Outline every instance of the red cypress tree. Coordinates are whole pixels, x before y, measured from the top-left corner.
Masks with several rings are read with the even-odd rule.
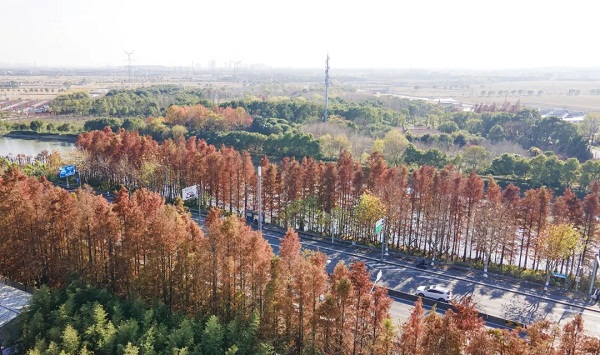
[[[424,312],[421,298],[417,298],[415,305],[407,321],[400,326],[401,330],[398,343],[399,345],[399,353],[402,355],[419,355],[423,354],[422,344],[423,328],[424,330],[423,318]]]
[[[475,204],[483,197],[483,188],[484,184],[481,178],[473,172],[471,172],[464,186],[463,195],[466,200],[466,225],[464,245],[463,256],[463,261],[466,261],[467,253],[468,249],[470,257],[473,249],[473,240],[470,236],[470,231]]]

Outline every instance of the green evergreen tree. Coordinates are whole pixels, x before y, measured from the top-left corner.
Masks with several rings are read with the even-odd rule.
[[[96,302],[93,307],[93,317],[94,323],[86,329],[85,333],[86,337],[86,340],[89,340],[93,347],[101,349],[107,352],[111,352],[114,344],[116,329],[112,323],[107,320],[107,314],[103,306]]]
[[[49,355],[59,355],[60,353],[60,348],[57,343],[53,342],[51,342],[48,347],[44,353],[44,354]]]
[[[275,350],[272,344],[268,343],[260,343],[257,348],[255,353],[257,354],[255,355],[271,355],[275,354]],[[319,353],[317,349],[315,348],[313,353],[315,354]]]
[[[223,342],[224,332],[220,323],[217,317],[214,315],[207,320],[205,328],[202,337],[202,347],[204,354],[214,354],[216,355],[223,354]]]
[[[169,340],[169,347],[172,348],[179,348],[179,349],[192,347],[194,343],[194,334],[191,321],[185,318],[180,324],[178,329],[177,329],[170,335]]]
[[[252,315],[252,316],[248,324],[245,328],[240,338],[237,343],[239,349],[238,354],[247,355],[254,354],[255,352],[256,345],[258,342],[257,336],[260,325],[260,319],[259,315],[256,310]]]
[[[225,355],[233,355],[238,354],[238,349],[236,345],[232,345],[225,353]]]
[[[138,321],[134,319],[127,319],[129,320],[122,321],[120,325],[117,327],[116,338],[115,342],[118,344],[126,344],[129,342],[135,342],[139,337],[139,328]]]
[[[79,348],[80,342],[79,335],[76,329],[74,329],[69,323],[63,331],[62,340],[62,347],[67,353],[71,354],[75,354]]]
[[[126,348],[125,346],[124,355],[135,355],[139,354],[139,349],[136,345],[135,347],[131,342],[128,342]]]
[[[139,343],[141,348],[142,353],[146,355],[151,355],[156,354],[155,350],[154,349],[155,335],[156,331],[154,326],[149,327],[140,339]]]

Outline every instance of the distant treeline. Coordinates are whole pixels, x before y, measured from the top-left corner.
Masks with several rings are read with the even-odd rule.
[[[86,93],[79,92],[58,96],[50,105],[53,113],[118,117],[136,117],[146,119],[145,133],[152,135],[155,139],[174,138],[179,135],[195,135],[216,145],[227,144],[239,149],[246,149],[256,154],[269,154],[269,148],[265,146],[268,137],[275,134],[278,138],[269,138],[269,142],[275,140],[290,155],[316,154],[321,157],[312,146],[318,142],[301,133],[300,125],[322,121],[323,105],[303,99],[258,100],[254,99],[229,101],[216,105],[208,99],[210,93],[208,89],[187,89],[175,86],[159,86],[133,90],[111,90],[105,97],[93,99]],[[526,149],[536,147],[543,151],[552,151],[560,158],[574,157],[583,162],[591,158],[587,138],[578,132],[575,125],[555,117],[541,118],[539,112],[514,106],[512,110],[496,112],[455,112],[426,101],[412,101],[396,98],[368,99],[361,102],[352,102],[335,96],[330,102],[330,120],[341,125],[357,134],[375,139],[384,137],[389,130],[400,129],[405,132],[405,127],[418,124],[437,129],[442,133],[417,136],[406,134],[406,138],[412,142],[419,141],[426,144],[436,144],[444,150],[451,146],[478,145],[484,139],[494,143],[505,141],[517,143]],[[282,141],[310,143],[311,149],[294,149]],[[432,153],[436,161],[428,163],[438,166],[451,161],[450,156],[440,160],[438,153]],[[101,129],[100,124],[108,121],[86,124],[86,130]],[[141,129],[144,121],[132,125],[130,120],[128,129]],[[109,125],[115,130],[121,125],[113,121]],[[282,156],[278,147],[273,153],[277,156]]]
[[[210,101],[206,100],[206,92],[200,89],[187,89],[173,85],[166,85],[128,90],[110,90],[104,97],[93,99],[87,92],[77,92],[57,96],[50,104],[50,110],[55,113],[60,114],[88,115],[99,116],[128,117],[139,116],[143,117],[164,115],[168,107],[172,105],[192,105],[200,103],[211,105]]]

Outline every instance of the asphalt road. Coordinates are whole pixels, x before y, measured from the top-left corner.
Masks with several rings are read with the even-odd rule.
[[[318,250],[327,254],[332,262],[327,266],[330,273],[337,262],[343,260],[348,263],[358,260],[366,263],[374,279],[379,270],[384,271],[378,286],[414,294],[418,286],[431,284],[442,285],[452,291],[455,299],[459,300],[470,295],[477,305],[480,312],[525,324],[547,319],[562,326],[577,314],[581,314],[584,321],[586,333],[600,338],[600,306],[589,303],[574,302],[570,305],[568,299],[551,300],[552,295],[547,295],[542,292],[542,288],[507,290],[508,284],[495,281],[493,275],[486,279],[481,276],[476,280],[458,277],[438,268],[423,270],[390,256],[386,257],[384,262],[380,261],[380,251],[357,246],[334,244],[324,241],[309,239],[301,237],[301,242],[304,249]],[[405,322],[412,308],[412,304],[395,298],[391,311],[393,318],[398,322]],[[284,233],[264,229],[263,234],[273,248],[275,253],[278,253],[278,245]]]
[[[300,235],[302,248],[320,251],[327,254],[330,261],[326,269],[331,273],[337,262],[344,260],[347,264],[357,261],[364,261],[374,280],[378,270],[383,270],[383,276],[376,285],[408,293],[414,293],[417,287],[422,285],[439,284],[452,290],[455,299],[459,300],[470,295],[480,311],[495,316],[526,324],[545,319],[549,320],[562,326],[578,313],[582,315],[587,333],[600,338],[600,308],[596,305],[587,304],[585,309],[579,304],[569,305],[567,300],[552,301],[540,291],[538,297],[531,289],[523,290],[506,290],[508,285],[495,282],[493,275],[486,279],[482,277],[476,281],[454,275],[438,268],[423,270],[410,263],[406,263],[391,256],[385,257],[384,262],[380,262],[380,251],[338,242],[332,244],[330,240],[317,240]],[[390,311],[392,318],[398,323],[404,322],[409,316],[413,306],[412,302],[392,297],[394,299]],[[284,234],[282,230],[272,230],[264,229],[263,234],[277,255],[279,244]],[[197,213],[193,213],[194,219],[198,219]],[[203,217],[198,221],[203,225]]]
[[[438,267],[424,270],[415,267],[415,264],[393,256],[386,257],[383,263],[380,259],[380,251],[338,242],[332,244],[330,240],[318,240],[300,234],[303,249],[317,250],[327,254],[331,262],[327,267],[327,272],[332,272],[337,262],[343,260],[348,264],[358,260],[366,263],[374,279],[379,270],[383,270],[383,275],[377,286],[413,294],[418,286],[433,284],[442,285],[452,291],[455,299],[471,296],[481,312],[522,323],[527,324],[544,319],[547,319],[562,326],[577,314],[582,314],[586,333],[600,338],[600,307],[582,299],[572,299],[568,295],[557,292],[544,293],[541,285],[527,285],[518,283],[514,280],[503,280],[492,275],[488,278],[484,278],[475,272],[470,273],[449,271]],[[413,304],[404,300],[395,298],[390,311],[394,320],[398,323],[403,322],[409,317]],[[263,234],[277,255],[279,243],[284,235],[283,231],[264,229]],[[203,216],[198,217],[198,213],[192,211],[193,218],[203,225],[204,220]],[[113,196],[104,195],[111,201]]]

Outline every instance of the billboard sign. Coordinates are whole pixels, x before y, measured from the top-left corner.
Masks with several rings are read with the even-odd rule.
[[[69,166],[64,166],[59,168],[59,176],[60,178],[64,178],[70,176],[75,175],[75,166],[73,165],[67,165]]]
[[[187,187],[183,189],[182,190],[182,197],[184,201],[198,198],[198,190],[196,185],[192,185],[194,186]]]

